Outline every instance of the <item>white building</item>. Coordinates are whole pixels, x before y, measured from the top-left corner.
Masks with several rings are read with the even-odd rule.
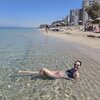
[[[78,25],[79,21],[79,17],[80,9],[73,9],[75,10],[70,10],[70,23],[73,25]]]
[[[67,15],[65,19],[65,21],[67,24],[67,26],[70,22],[70,15]]]

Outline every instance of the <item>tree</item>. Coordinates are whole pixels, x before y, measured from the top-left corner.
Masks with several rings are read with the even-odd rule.
[[[100,4],[97,2],[93,2],[95,3],[91,6],[86,7],[85,11],[88,13],[89,17],[90,17],[94,20],[98,17],[100,17]]]

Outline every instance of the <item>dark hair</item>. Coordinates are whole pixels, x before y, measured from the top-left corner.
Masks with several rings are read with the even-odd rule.
[[[80,60],[76,60],[75,63],[78,62],[79,62],[81,67],[82,63]]]

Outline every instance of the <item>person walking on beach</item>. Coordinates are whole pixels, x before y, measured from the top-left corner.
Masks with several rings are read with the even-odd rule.
[[[43,77],[44,78],[51,78],[55,79],[60,78],[65,78],[65,79],[69,78],[73,78],[77,80],[78,78],[79,80],[79,69],[82,64],[82,62],[78,60],[76,62],[75,60],[74,67],[72,69],[65,71],[61,71],[55,70],[57,71],[52,71],[46,68],[43,68],[36,72],[37,71],[23,71],[19,70],[18,73],[23,74],[36,74]]]
[[[45,27],[46,32],[48,33],[49,27],[47,24]]]

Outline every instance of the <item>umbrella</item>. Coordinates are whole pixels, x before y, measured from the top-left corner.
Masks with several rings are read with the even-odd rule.
[[[82,22],[80,19],[79,22]]]
[[[91,19],[89,19],[87,20],[92,22],[94,20]]]
[[[100,21],[100,17],[99,17],[94,20],[96,20]]]

